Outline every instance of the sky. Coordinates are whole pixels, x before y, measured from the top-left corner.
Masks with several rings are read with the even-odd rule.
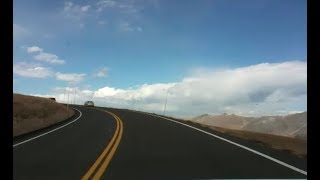
[[[248,116],[284,115],[308,110],[307,109],[306,0],[200,0],[91,0],[69,1],[13,0],[13,89],[14,93],[56,98],[58,102],[82,104],[87,100],[93,100],[96,105],[119,108],[125,108],[158,113],[178,117],[192,117],[203,114],[220,114],[224,113]]]

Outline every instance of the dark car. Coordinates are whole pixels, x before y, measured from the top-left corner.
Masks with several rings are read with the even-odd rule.
[[[86,101],[84,104],[84,106],[89,106],[94,107],[94,105],[93,101]]]
[[[51,100],[56,101],[56,99],[54,98],[48,98]]]

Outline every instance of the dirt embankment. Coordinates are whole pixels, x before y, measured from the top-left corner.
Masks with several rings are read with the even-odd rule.
[[[53,124],[67,119],[71,117],[75,113],[71,108],[67,109],[64,105],[58,103],[50,99],[46,98],[37,97],[18,94],[13,94],[13,137],[33,131],[39,129],[49,126]]]
[[[295,138],[276,135],[261,133],[247,131],[239,130],[228,129],[217,127],[209,127],[217,131],[241,138],[256,142],[261,144],[262,145],[270,147],[274,149],[275,149],[288,152],[296,155],[302,158],[307,158],[307,141],[301,139]]]
[[[307,141],[307,111],[304,112],[292,114],[284,116],[273,116],[251,117],[247,117],[235,115],[234,114],[230,115],[226,114],[220,115],[210,115],[206,114],[190,119],[191,121],[205,125],[218,127],[237,130],[249,131],[253,132],[269,134],[295,138],[301,139]]]
[[[197,124],[214,130],[223,133],[233,136],[251,141],[253,141],[261,145],[272,148],[278,150],[287,152],[295,155],[302,158],[307,159],[307,141],[302,139],[292,137],[288,137],[263,133],[241,130],[231,129],[213,126],[197,123],[193,121],[188,120],[184,120],[184,122],[187,122],[193,124]]]

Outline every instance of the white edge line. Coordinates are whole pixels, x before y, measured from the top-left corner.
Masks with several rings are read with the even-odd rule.
[[[66,124],[54,129],[39,135],[34,137],[18,143],[13,145],[13,147],[16,147],[17,146],[25,143],[38,138],[40,137],[48,134],[64,127],[78,120],[82,115],[81,111],[75,108],[72,108],[76,110],[80,113],[80,116],[78,117],[74,120]]]
[[[307,175],[307,172],[298,168],[295,167],[291,165],[281,161],[272,157],[257,151],[242,145],[224,138],[221,137],[205,131],[200,129],[183,123],[167,118],[161,116],[148,113],[146,113],[142,112],[142,113],[151,115],[152,116],[158,117],[174,122],[194,129],[209,135],[232,144],[256,154],[268,159],[277,163],[293,170],[302,174]]]

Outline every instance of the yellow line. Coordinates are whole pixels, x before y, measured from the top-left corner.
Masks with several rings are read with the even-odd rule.
[[[115,115],[116,114],[110,113],[114,115],[114,117],[118,119],[120,123],[120,130],[119,135],[113,147],[103,163],[100,167],[96,174],[95,174],[93,178],[94,180],[99,179],[100,179],[100,178],[110,162],[120,142],[122,136],[123,130],[123,125],[121,119]]]
[[[82,180],[86,180],[89,179],[89,178],[92,174],[103,159],[106,155],[109,150],[114,142],[117,136],[119,129],[120,129],[119,122],[121,123],[121,121],[120,121],[116,118],[115,118],[117,123],[117,127],[115,132],[109,144],[108,145],[99,157],[92,166],[87,173],[83,176]]]

